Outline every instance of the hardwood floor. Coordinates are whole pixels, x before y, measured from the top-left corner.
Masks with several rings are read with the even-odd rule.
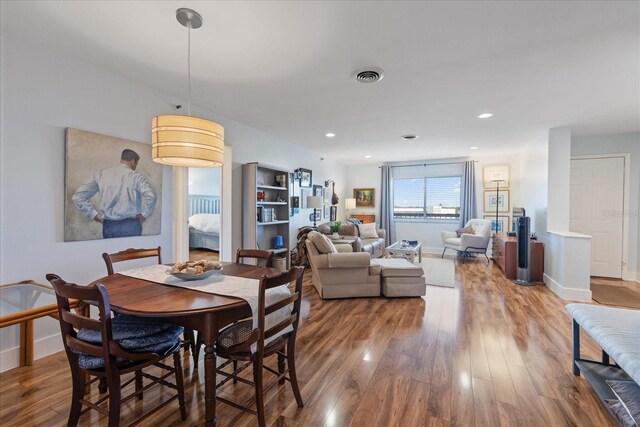
[[[189,260],[193,261],[204,260],[219,261],[219,252],[205,249],[195,249],[189,248]]]
[[[305,274],[303,307],[297,350],[298,375],[305,407],[298,408],[288,385],[272,388],[265,398],[267,425],[280,427],[307,426],[613,426],[611,420],[584,379],[571,374],[571,327],[565,304],[544,286],[519,287],[506,280],[496,266],[480,259],[456,265],[456,289],[428,286],[425,298],[390,299],[378,298],[321,301],[310,282],[310,273]],[[0,374],[0,424],[4,426],[64,425],[68,415],[71,383],[64,352],[35,361],[32,367],[19,368]],[[177,404],[169,406],[145,421],[145,425],[200,425],[203,421],[203,370],[194,372],[187,353],[184,358],[188,421],[180,422]],[[219,426],[256,426],[255,417],[218,403]],[[144,402],[132,401],[125,405],[122,416],[125,421],[166,397],[164,390],[158,388],[145,392]],[[225,397],[251,402],[252,389],[246,385],[229,383],[221,390]],[[81,425],[106,425],[106,418],[93,411],[81,418]],[[599,357],[599,349],[583,334],[583,355],[594,358]],[[274,360],[267,363],[275,369]],[[91,392],[97,397],[97,386]]]

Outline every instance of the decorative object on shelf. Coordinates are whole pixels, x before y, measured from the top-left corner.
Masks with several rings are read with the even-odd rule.
[[[351,210],[355,209],[356,207],[356,199],[354,198],[349,198],[345,199],[345,208],[347,211],[347,218],[349,218],[351,214]]]
[[[162,115],[152,118],[152,157],[155,162],[172,166],[189,167],[222,167],[224,160],[224,128],[217,123],[201,118],[191,117],[191,110],[190,106],[191,94],[190,52],[191,29],[198,29],[202,24],[202,17],[195,11],[185,8],[181,8],[176,11],[176,20],[188,29],[188,53],[187,57],[188,91],[187,116],[177,115]]]
[[[499,180],[502,181],[501,186],[504,188],[510,188],[510,165],[492,165],[490,166],[485,166],[483,170],[483,178],[484,188],[491,189],[495,187],[495,181]]]
[[[256,193],[256,197],[257,201],[261,202],[265,201],[265,193],[263,191],[259,191]]]
[[[323,187],[320,185],[313,185],[313,196],[316,196],[323,197]]]
[[[285,188],[287,187],[287,176],[284,174],[280,174],[282,175],[276,175],[275,177],[273,186]]]
[[[313,208],[313,214],[314,228],[316,227],[316,223],[319,218],[317,217],[319,216],[316,212],[316,210],[322,208],[322,197],[318,196],[307,196],[307,208]]]
[[[356,200],[356,207],[360,208],[363,207],[375,207],[375,188],[361,188],[359,189],[353,189],[353,196]]]
[[[286,203],[286,199],[280,194],[277,194],[276,197],[275,201],[279,203]]]
[[[299,174],[299,179],[300,187],[311,188],[312,186],[312,171],[307,169],[301,168],[300,167],[297,171]]]
[[[331,206],[330,209],[330,221],[336,221],[337,217],[337,206]]]
[[[484,210],[485,214],[494,214],[496,211],[504,213],[510,213],[509,205],[510,207],[510,190],[506,189],[500,188],[499,183],[497,186],[494,182],[494,190],[484,190]]]
[[[331,203],[332,205],[336,205],[339,203],[339,199],[335,191],[335,182],[332,182],[332,196]]]
[[[275,235],[273,239],[273,245],[274,249],[279,249],[283,248],[284,244],[284,240],[282,235]]]
[[[332,233],[331,238],[335,240],[339,239],[339,232],[341,223],[340,221],[336,221],[336,222],[331,223],[330,222],[329,227]]]
[[[296,182],[295,177],[295,173],[289,173],[289,184],[288,190],[290,202],[290,217],[292,217],[299,212],[299,200],[295,194],[295,184]],[[294,201],[297,204],[294,207]]]

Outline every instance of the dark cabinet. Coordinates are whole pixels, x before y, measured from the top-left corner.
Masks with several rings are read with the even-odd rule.
[[[502,270],[505,274],[506,278],[512,280],[516,279],[517,273],[517,241],[516,237],[511,237],[503,233],[495,234],[493,239],[492,256],[493,260]],[[530,249],[531,253],[530,280],[538,282],[543,282],[544,262],[544,246],[542,242],[532,240]]]

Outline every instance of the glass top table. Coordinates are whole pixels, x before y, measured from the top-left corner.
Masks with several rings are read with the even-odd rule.
[[[33,358],[33,320],[47,316],[56,317],[58,312],[55,292],[50,285],[27,280],[17,283],[0,285],[0,328],[16,325],[20,325],[20,366],[27,366],[32,364]],[[78,307],[78,301],[72,300],[70,305],[83,314],[87,315],[86,306]]]
[[[398,241],[386,248],[389,256],[393,258],[403,258],[413,263],[417,254],[418,257],[418,262],[422,262],[422,242],[419,241],[415,244],[403,243],[407,241]]]

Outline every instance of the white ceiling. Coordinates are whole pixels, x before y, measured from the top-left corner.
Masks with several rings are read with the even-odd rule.
[[[175,9],[188,6],[203,14],[204,26],[192,33],[192,103],[349,164],[505,153],[533,140],[549,127],[570,126],[575,134],[619,133],[640,131],[640,2],[541,2],[339,2],[70,1],[2,2],[2,29],[33,39],[103,66],[173,95],[186,96],[186,29],[176,22]],[[374,85],[361,85],[350,79],[353,70],[368,66],[384,68],[386,78]],[[420,134],[418,141],[404,142],[399,137],[407,132]],[[496,113],[492,119],[479,120],[476,115],[486,111]],[[323,136],[330,130],[338,135],[331,140]]]

